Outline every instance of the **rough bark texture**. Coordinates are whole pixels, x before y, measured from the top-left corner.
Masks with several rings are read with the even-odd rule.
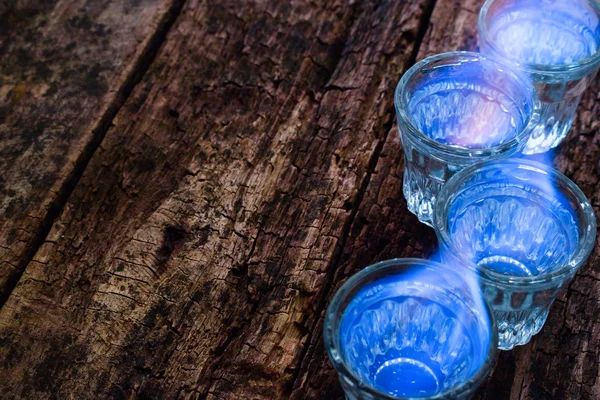
[[[192,1],[186,5],[151,68],[121,110],[60,215],[0,314],[0,358],[6,372],[2,384],[5,396],[46,397],[115,396],[230,398],[288,398],[307,342],[325,298],[337,257],[393,119],[392,92],[401,73],[414,58],[425,1],[240,2],[232,0],[219,3]]]
[[[184,7],[152,65],[119,112],[55,222],[0,313],[0,398],[65,398],[340,399],[344,398],[322,345],[322,315],[330,297],[349,275],[374,262],[393,257],[430,256],[435,248],[434,233],[408,212],[402,194],[403,155],[393,118],[393,91],[400,74],[416,60],[436,52],[476,48],[476,16],[482,1],[438,0],[386,1],[188,1]],[[569,289],[556,303],[544,330],[528,345],[502,355],[478,396],[487,399],[600,398],[600,269],[597,249]],[[597,85],[585,95],[573,132],[556,154],[556,166],[579,184],[595,206],[600,206],[600,139],[597,134],[600,101]]]
[[[0,305],[4,302],[49,229],[81,172],[137,78],[151,57],[179,0],[126,0],[122,1],[96,0],[3,0],[0,5]]]

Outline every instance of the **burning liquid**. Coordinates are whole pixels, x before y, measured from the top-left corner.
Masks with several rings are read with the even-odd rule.
[[[527,2],[515,6],[491,22],[489,31],[496,45],[503,53],[517,61],[530,64],[553,65],[572,64],[596,53],[598,49],[600,33],[598,29],[598,21],[591,9],[586,13],[585,2],[581,1],[569,0],[570,5],[563,1],[564,9],[560,5],[560,1],[555,3],[555,7],[548,8],[544,4]],[[575,11],[579,7],[579,12]]]
[[[507,96],[497,89],[488,85],[474,77],[473,82],[465,83],[452,80],[432,80],[418,92],[416,92],[410,104],[413,121],[419,130],[429,137],[443,144],[468,148],[476,148],[483,149],[497,146],[515,137],[523,128],[523,118],[517,105]]]
[[[469,380],[484,364],[489,350],[491,331],[484,311],[476,311],[482,304],[467,304],[467,296],[458,289],[456,293],[443,290],[459,277],[444,277],[444,272],[428,271],[422,274],[391,276],[377,280],[364,287],[351,302],[343,316],[341,334],[341,346],[349,367],[362,379],[384,393],[402,397],[427,397],[448,390]]]
[[[516,137],[522,132],[532,116],[534,105],[534,90],[526,77],[514,75],[501,64],[475,56],[465,56],[462,60],[457,55],[454,60],[448,59],[445,64],[422,68],[418,74],[418,80],[411,89],[408,112],[415,127],[425,135],[441,144],[473,149],[489,149],[505,143]]]
[[[532,276],[551,273],[564,267],[566,263],[577,247],[579,238],[578,228],[573,209],[565,199],[561,200],[558,192],[550,188],[550,193],[537,187],[540,182],[531,185],[527,182],[515,178],[513,182],[482,182],[479,186],[469,189],[465,195],[459,198],[449,212],[450,232],[458,248],[478,265],[507,275],[520,276]]]
[[[571,127],[584,90],[592,83],[598,67],[598,60],[591,57],[597,56],[600,45],[600,26],[598,4],[595,0],[495,0],[482,10],[480,26],[482,33],[481,49],[486,54],[492,53],[501,58],[509,60],[524,67],[534,83],[541,103],[540,122],[533,131],[524,151],[525,154],[543,153],[556,146],[565,138]]]
[[[469,260],[480,269],[485,296],[493,309],[498,325],[500,349],[507,350],[526,342],[542,328],[547,317],[549,307],[561,286],[569,277],[570,261],[580,246],[580,236],[585,234],[587,228],[583,226],[585,219],[580,209],[582,200],[559,177],[545,173],[537,167],[517,161],[498,161],[480,169],[457,187],[448,189],[456,195],[448,202],[447,215],[443,218],[453,245],[452,251],[444,248],[442,258],[446,260],[456,256]],[[525,284],[517,285],[509,283],[511,278],[543,276],[548,277],[559,272],[565,273],[551,283]]]
[[[497,156],[507,157],[521,151],[537,118],[535,89],[527,77],[513,71],[502,63],[491,60],[477,53],[458,52],[443,54],[425,59],[411,68],[402,78],[398,86],[395,100],[406,165],[404,172],[403,189],[408,208],[425,224],[432,224],[433,204],[445,181],[462,169],[478,161]]]

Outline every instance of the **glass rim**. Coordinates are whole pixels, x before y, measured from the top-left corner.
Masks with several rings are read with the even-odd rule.
[[[552,283],[558,280],[564,279],[575,271],[586,261],[594,247],[596,239],[596,219],[594,211],[588,199],[578,186],[566,176],[555,169],[535,161],[522,159],[509,159],[493,160],[477,163],[460,171],[445,184],[437,197],[434,213],[434,228],[439,241],[449,249],[452,255],[469,265],[472,269],[476,269],[480,278],[489,282],[508,284],[516,286],[525,286],[536,284]],[[581,238],[580,236],[575,250],[563,267],[553,272],[530,276],[505,275],[488,268],[475,265],[473,261],[461,258],[447,229],[447,218],[452,198],[474,174],[485,170],[496,169],[505,170],[501,166],[507,165],[518,167],[523,166],[530,170],[550,177],[553,181],[557,181],[564,185],[563,193],[570,192],[577,201],[577,209],[582,213],[585,225],[589,227]]]
[[[514,64],[516,68],[520,68],[529,73],[551,76],[568,73],[580,72],[587,68],[591,69],[600,65],[600,45],[595,53],[591,55],[572,63],[555,65],[531,63],[522,63],[508,56],[496,46],[495,41],[491,40],[487,19],[488,12],[490,8],[497,0],[486,0],[479,13],[478,20],[478,28],[480,39],[486,43],[496,57],[500,57]],[[600,18],[600,4],[595,0],[586,0],[594,7],[599,18]]]
[[[515,68],[502,60],[488,57],[480,53],[467,51],[453,51],[427,57],[415,64],[403,74],[396,87],[394,101],[399,126],[406,128],[409,135],[449,157],[484,158],[499,155],[518,148],[520,144],[524,146],[537,124],[539,119],[541,107],[536,90],[531,81],[521,76]],[[440,60],[449,60],[462,57],[476,61],[487,61],[498,65],[503,72],[511,75],[522,84],[523,90],[528,92],[533,100],[531,113],[523,123],[523,128],[513,137],[504,143],[487,148],[471,148],[444,144],[433,139],[428,136],[415,126],[408,112],[408,105],[406,89],[409,83],[419,71]]]
[[[395,396],[380,391],[372,385],[364,381],[347,366],[342,355],[343,354],[339,345],[339,331],[342,325],[336,321],[336,316],[342,312],[342,302],[347,299],[355,286],[366,282],[369,276],[377,272],[397,266],[404,266],[408,267],[415,266],[430,266],[438,268],[455,275],[460,275],[460,273],[446,265],[431,260],[412,258],[396,258],[376,263],[365,268],[350,277],[335,293],[326,311],[323,328],[325,347],[330,361],[338,374],[350,381],[361,391],[382,400],[414,400],[441,399],[460,395],[469,391],[474,385],[479,386],[489,373],[496,356],[498,343],[498,332],[494,314],[481,292],[481,301],[484,306],[491,327],[490,331],[489,346],[485,359],[480,368],[461,385],[428,397],[408,398]]]

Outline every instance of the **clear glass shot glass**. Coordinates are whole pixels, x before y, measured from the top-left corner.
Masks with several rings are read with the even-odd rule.
[[[497,331],[491,310],[484,300],[476,279],[465,279],[464,268],[452,268],[429,260],[409,259],[394,259],[370,266],[350,278],[336,293],[327,310],[324,325],[324,340],[330,360],[337,371],[348,400],[423,399],[468,399],[490,371],[496,352]]]
[[[405,165],[403,189],[409,210],[417,216],[421,222],[431,226],[435,199],[442,185],[456,172],[479,161],[499,157],[508,157],[521,151],[538,121],[539,105],[534,87],[526,76],[521,75],[500,62],[488,59],[481,54],[468,52],[455,52],[442,54],[427,58],[410,68],[402,77],[395,92],[395,104],[399,131],[405,155]]]
[[[577,107],[586,88],[592,83],[600,65],[600,4],[595,0],[487,0],[480,12],[478,25],[482,52],[492,57],[500,58],[511,63],[531,78],[535,85],[542,105],[540,121],[533,133],[524,151],[525,155],[545,152],[559,144],[566,136],[572,125]]]
[[[506,350],[528,343],[533,335],[539,332],[546,320],[549,309],[561,288],[569,282],[590,254],[596,239],[596,219],[590,203],[575,184],[556,170],[533,161],[511,159],[485,162],[469,167],[453,177],[441,191],[436,206],[435,227],[440,246],[441,257],[444,262],[459,262],[477,270],[485,297],[494,312],[499,332],[499,349]]]

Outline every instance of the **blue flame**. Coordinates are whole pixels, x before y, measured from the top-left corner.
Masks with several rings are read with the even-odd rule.
[[[595,0],[487,0],[480,13],[479,22],[482,52],[510,63],[514,67],[529,74],[531,80],[535,85],[538,96],[541,103],[540,122],[533,131],[524,151],[527,155],[543,152],[558,145],[564,138],[571,127],[582,93],[591,82],[600,65],[600,4]]]
[[[343,353],[350,367],[361,379],[382,392],[398,397],[427,397],[451,390],[472,378],[488,359],[492,337],[491,322],[474,274],[451,273],[434,265],[417,267],[408,271],[381,278],[363,287],[348,305],[343,317],[340,334]]]
[[[556,185],[551,176],[536,167],[525,164],[497,164],[497,168],[473,174],[469,181],[463,183],[459,193],[452,199],[447,216],[448,229],[455,247],[453,251],[460,253],[462,257],[471,259],[473,264],[509,275],[522,276],[532,276],[551,273],[564,267],[577,248],[579,239],[579,226],[577,213],[572,202]]]
[[[473,166],[451,179],[441,191],[437,205],[435,220],[443,261],[460,260],[477,269],[485,296],[494,311],[498,325],[500,349],[508,350],[517,345],[525,344],[543,327],[550,306],[562,285],[570,279],[588,256],[594,244],[596,231],[595,217],[589,202],[575,184],[556,171],[539,163],[517,159],[491,161]]]
[[[506,56],[520,63],[547,65],[556,65],[571,64],[579,61],[596,53],[600,45],[600,25],[597,12],[588,0],[507,0],[496,1],[494,14],[498,16],[490,20],[488,30],[490,36],[498,50]]]
[[[533,87],[526,78],[509,70],[501,64],[476,55],[470,57],[465,52],[463,58],[450,63],[451,59],[444,59],[442,64],[420,69],[414,80],[416,81],[408,106],[415,127],[432,139],[447,145],[473,149],[486,149],[503,144],[517,137],[525,128],[531,118],[536,101]]]

